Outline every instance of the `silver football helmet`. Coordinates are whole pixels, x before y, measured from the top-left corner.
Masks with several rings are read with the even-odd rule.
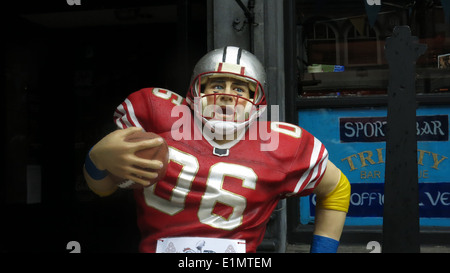
[[[226,135],[233,134],[238,130],[246,128],[255,120],[259,117],[266,107],[266,102],[264,90],[266,86],[266,74],[263,66],[257,58],[251,53],[241,48],[230,46],[214,50],[208,53],[198,61],[193,71],[190,88],[186,97],[187,102],[193,110],[196,117],[200,119],[205,126],[218,135]],[[235,95],[221,93],[209,94],[204,94],[204,89],[209,79],[218,77],[233,78],[248,83],[250,94],[250,98],[248,99]],[[235,97],[235,108],[241,105],[245,105],[243,110],[245,114],[240,118],[235,117],[233,120],[224,120],[214,115],[214,111],[208,110],[207,99],[208,96],[213,96],[214,105],[218,96],[228,96]]]

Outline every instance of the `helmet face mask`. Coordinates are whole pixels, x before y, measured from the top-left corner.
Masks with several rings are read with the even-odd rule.
[[[223,121],[242,122],[248,120],[252,110],[255,111],[255,109],[251,109],[252,101],[248,99],[241,96],[222,93],[214,93],[210,94],[205,94],[201,96],[202,103],[201,108],[202,106],[202,116],[207,119],[219,120]],[[225,98],[232,103],[225,104],[219,101]]]
[[[264,68],[257,58],[252,54],[242,49],[235,47],[226,47],[212,51],[204,56],[197,64],[194,69],[191,85],[187,95],[187,100],[194,112],[195,117],[201,120],[206,127],[210,128],[212,132],[218,135],[225,135],[234,134],[237,130],[246,128],[266,109],[266,103],[264,91],[265,81],[265,73]],[[212,93],[205,94],[205,89],[208,81],[218,79],[242,82],[248,86],[249,94],[248,98],[237,94],[224,93],[219,91]],[[225,104],[219,102],[225,98],[229,101]]]

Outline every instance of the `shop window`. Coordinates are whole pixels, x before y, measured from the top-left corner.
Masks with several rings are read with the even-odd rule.
[[[374,24],[370,26],[363,1],[324,1],[298,0],[298,37],[299,75],[298,124],[316,137],[327,147],[330,161],[346,174],[352,186],[352,195],[345,225],[354,226],[381,226],[383,222],[384,190],[388,133],[387,120],[388,112],[387,105],[390,68],[384,50],[387,38],[391,37],[396,26],[409,26],[412,36],[417,37],[418,43],[427,45],[427,51],[416,60],[415,86],[417,102],[416,111],[417,157],[421,226],[450,227],[450,217],[449,202],[441,202],[443,194],[450,196],[450,142],[449,138],[450,98],[450,9],[447,13],[439,0],[415,1],[411,0],[382,2]],[[309,196],[300,199],[300,221],[304,226],[314,221],[316,200]]]
[[[398,4],[387,3],[383,2],[377,16],[375,23],[371,26],[367,17],[366,11],[360,1],[349,1],[341,2],[323,1],[319,3],[306,0],[297,0],[298,18],[299,93],[300,97],[330,97],[386,95],[389,82],[389,67],[384,50],[386,39],[392,35],[394,27],[406,25],[410,27],[412,36],[418,37],[419,43],[427,45],[428,49],[417,61],[416,66],[417,75],[416,82],[416,93],[423,94],[450,93],[450,19],[445,20],[445,14],[441,1],[404,1]]]
[[[339,62],[339,57],[337,53],[339,45],[336,40],[337,35],[336,31],[333,27],[326,23],[318,21],[307,26],[307,52],[308,52],[306,61],[310,64],[333,64]]]
[[[353,23],[349,20],[348,26],[345,32],[346,44],[347,46],[345,51],[345,55],[346,55],[344,64],[348,67],[354,66],[369,65],[376,65],[382,63],[382,51],[381,44],[378,40],[378,36],[376,32],[376,28],[371,28],[364,20],[359,28],[354,25],[358,23]]]

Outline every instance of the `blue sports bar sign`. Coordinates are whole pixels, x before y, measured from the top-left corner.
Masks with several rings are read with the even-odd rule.
[[[324,143],[329,152],[329,158],[337,167],[341,169],[351,182],[352,190],[350,206],[345,225],[382,225],[382,221],[384,197],[384,188],[386,125],[387,108],[361,108],[359,109],[316,109],[299,111],[299,125]],[[418,107],[416,121],[419,192],[420,224],[426,226],[450,226],[450,161],[449,124],[450,107],[433,107]],[[315,206],[315,195],[300,198],[301,223],[306,224],[313,221]]]

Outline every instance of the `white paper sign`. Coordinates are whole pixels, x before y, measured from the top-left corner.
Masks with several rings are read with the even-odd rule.
[[[171,238],[162,238],[158,240],[156,252],[159,253],[246,253],[246,240],[230,239],[209,238],[203,237],[173,237]]]

